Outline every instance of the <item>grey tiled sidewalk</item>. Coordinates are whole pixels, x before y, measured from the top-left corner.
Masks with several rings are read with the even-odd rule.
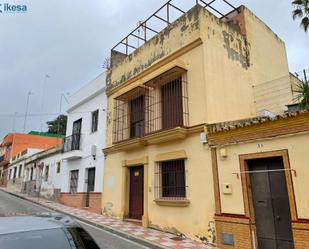
[[[176,240],[174,239],[176,236],[172,234],[159,231],[149,228],[145,228],[141,226],[127,222],[114,218],[109,217],[89,212],[85,210],[70,207],[51,201],[44,199],[37,200],[39,198],[30,197],[24,194],[17,192],[8,191],[8,190],[4,188],[0,188],[1,190],[43,206],[53,210],[59,212],[72,216],[83,221],[102,228],[107,230],[111,232],[124,237],[153,248],[174,248],[178,249],[189,248],[194,248],[215,249],[215,247],[205,245],[199,242],[190,239]]]

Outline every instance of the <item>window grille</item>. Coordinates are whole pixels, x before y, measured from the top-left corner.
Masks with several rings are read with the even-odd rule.
[[[70,173],[70,192],[71,194],[75,194],[77,192],[78,182],[78,178],[79,170],[72,170]]]
[[[186,187],[185,172],[185,163],[183,159],[179,160],[175,160],[162,162],[156,165],[155,176],[155,199],[179,200],[186,199],[186,191],[187,185]]]
[[[114,108],[113,131],[113,141],[117,143],[131,138],[134,138],[143,136],[145,132],[145,125],[146,113],[145,109],[147,104],[149,101],[149,93],[151,90],[151,88],[144,86],[140,86],[120,96],[115,99]]]
[[[96,132],[98,129],[98,124],[99,110],[95,110],[97,111],[92,112],[92,119],[91,132]]]
[[[116,98],[115,97],[113,116],[113,142],[116,143],[129,139],[140,137],[160,131],[177,127],[188,127],[189,125],[188,98],[186,76],[182,71],[176,70],[176,73],[166,73],[143,85],[135,88]]]

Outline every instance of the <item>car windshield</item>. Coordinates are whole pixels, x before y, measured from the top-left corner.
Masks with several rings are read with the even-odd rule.
[[[11,234],[0,235],[0,248],[3,249],[56,249],[54,248],[61,249],[70,249],[72,248],[68,239],[63,229],[59,228],[51,229],[35,231],[24,232]]]

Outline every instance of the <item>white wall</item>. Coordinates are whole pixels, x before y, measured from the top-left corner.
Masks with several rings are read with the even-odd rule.
[[[92,167],[96,167],[95,182],[95,192],[102,192],[102,187],[104,163],[104,157],[102,150],[105,144],[106,118],[106,113],[105,111],[107,103],[104,87],[105,87],[105,74],[103,73],[94,80],[78,91],[77,93],[70,97],[70,106],[68,112],[67,132],[66,136],[72,135],[73,122],[81,118],[82,118],[82,131],[81,144],[82,158],[80,159],[64,161],[63,164],[61,178],[61,192],[69,192],[70,178],[70,171],[72,170],[79,169],[78,188],[77,192],[86,192],[86,186],[85,181],[87,178],[86,169]],[[91,133],[92,112],[98,110],[99,110],[98,132]],[[96,145],[96,159],[95,161],[91,155],[91,149],[92,145]]]
[[[13,179],[14,172],[14,168],[17,167],[16,176],[16,178],[19,178],[19,169],[20,171],[19,165],[22,165],[21,172],[21,178],[24,178],[26,172],[25,167],[25,160],[29,157],[33,155],[42,151],[42,149],[30,148],[28,148],[26,154],[21,156],[13,161],[11,158],[11,163],[8,170],[12,169],[12,174],[10,175],[8,174],[9,181]]]
[[[63,170],[64,165],[63,164],[62,159],[62,155],[61,153],[57,153],[45,158],[40,160],[38,163],[39,166],[42,162],[44,163],[44,167],[42,177],[42,183],[41,188],[44,189],[49,189],[51,190],[56,189],[60,189],[61,187],[61,173]],[[49,166],[49,170],[48,179],[46,182],[45,179],[46,166]],[[60,162],[60,171],[58,174],[57,171],[57,162]]]

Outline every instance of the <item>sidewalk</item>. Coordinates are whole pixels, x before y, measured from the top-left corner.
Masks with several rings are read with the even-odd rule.
[[[30,197],[22,193],[9,191],[4,188],[0,188],[3,191],[21,198],[32,202],[61,213],[72,216],[72,217],[95,226],[99,227],[118,235],[152,248],[169,248],[182,249],[187,248],[202,249],[216,249],[211,246],[207,246],[199,242],[188,239],[183,239],[173,234],[163,232],[159,231],[149,228],[145,228],[141,226],[102,215],[100,215],[76,208],[69,207],[61,204],[44,199],[40,199],[38,203],[38,198]]]

